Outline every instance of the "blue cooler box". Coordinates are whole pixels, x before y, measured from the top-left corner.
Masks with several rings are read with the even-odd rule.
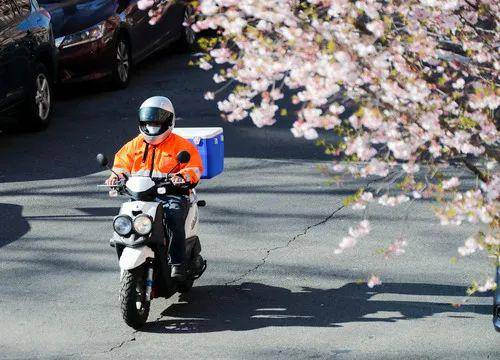
[[[197,148],[202,158],[204,170],[202,175],[202,179],[209,179],[215,177],[223,171],[224,163],[224,142],[223,129],[219,127],[181,128],[176,128],[172,131],[176,134],[192,142]]]

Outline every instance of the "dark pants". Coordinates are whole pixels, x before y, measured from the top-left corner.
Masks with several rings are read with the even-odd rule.
[[[185,223],[189,208],[189,197],[184,195],[169,195],[162,198],[161,199],[164,208],[167,231],[172,234],[169,250],[170,263],[173,265],[185,264],[186,249],[185,234]]]

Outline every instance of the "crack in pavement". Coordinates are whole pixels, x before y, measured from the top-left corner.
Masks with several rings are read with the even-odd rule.
[[[272,252],[277,250],[286,248],[288,247],[301,236],[305,236],[309,230],[313,228],[324,224],[330,220],[340,211],[346,206],[342,205],[337,208],[326,217],[320,221],[311,225],[307,226],[301,233],[297,234],[288,240],[286,244],[267,249],[265,255],[258,264],[244,273],[238,277],[228,282],[224,283],[224,287],[229,285],[234,284],[240,281],[250,274],[257,270],[266,263],[268,258]]]
[[[122,347],[124,345],[130,342],[136,341],[136,337],[135,336],[131,338],[123,341],[119,344],[112,347],[106,351],[105,352],[105,353],[109,353],[117,349]],[[132,333],[132,335],[139,333],[138,332],[137,330]]]

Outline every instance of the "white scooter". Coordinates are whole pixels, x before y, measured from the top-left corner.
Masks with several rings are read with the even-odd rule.
[[[200,254],[201,247],[198,235],[198,208],[206,205],[205,201],[198,201],[194,188],[190,193],[190,206],[186,221],[186,250],[187,268],[185,280],[179,281],[171,278],[171,267],[168,262],[167,254],[171,238],[165,227],[164,211],[161,202],[157,200],[158,196],[167,194],[179,189],[172,186],[170,174],[167,178],[157,179],[141,176],[132,176],[123,180],[112,186],[100,185],[112,188],[111,193],[128,196],[132,199],[122,205],[119,214],[114,219],[113,223],[114,233],[110,243],[117,251],[121,273],[121,285],[120,298],[122,315],[125,322],[130,326],[136,329],[141,327],[146,323],[149,313],[151,299],[161,297],[168,298],[177,292],[183,293],[190,290],[194,281],[202,275],[206,268],[206,262]],[[183,151],[177,155],[178,164],[188,163],[190,159],[190,153]],[[108,167],[108,161],[104,155],[97,154],[97,160],[101,166]]]

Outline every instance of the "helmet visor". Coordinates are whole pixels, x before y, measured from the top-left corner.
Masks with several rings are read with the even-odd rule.
[[[160,108],[154,107],[144,107],[139,110],[139,125],[142,131],[149,135],[154,136],[158,135],[168,130],[172,126],[174,118],[174,114],[173,113]]]

